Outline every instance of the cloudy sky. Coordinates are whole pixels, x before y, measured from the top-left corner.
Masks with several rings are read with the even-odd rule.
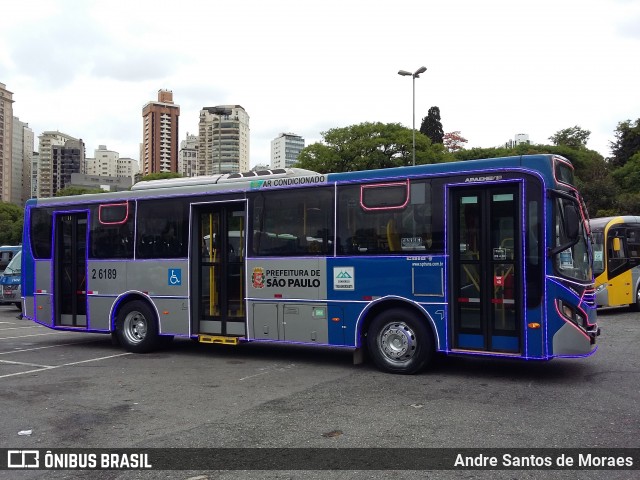
[[[100,144],[137,160],[142,134],[142,106],[157,98],[158,89],[170,89],[181,109],[179,139],[197,131],[200,108],[224,104],[241,104],[250,116],[252,165],[269,162],[271,140],[283,131],[303,135],[307,145],[321,140],[321,131],[366,122],[400,123],[412,127],[412,79],[397,75],[399,69],[414,71],[424,65],[428,71],[415,81],[416,128],[431,106],[439,106],[445,133],[459,130],[471,147],[500,146],[520,132],[528,134],[532,143],[546,143],[556,131],[577,125],[592,132],[587,146],[609,157],[609,144],[619,121],[640,118],[640,0],[448,0],[444,1],[314,0],[239,0],[229,1],[99,0],[0,0],[0,11],[6,12],[0,30],[0,80],[14,95],[14,115],[29,123],[36,136],[47,130],[56,130],[84,139],[89,157]]]

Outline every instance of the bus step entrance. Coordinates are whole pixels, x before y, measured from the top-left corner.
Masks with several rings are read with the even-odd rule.
[[[217,344],[232,345],[238,345],[239,343],[240,337],[219,336],[207,335],[202,334],[198,336],[198,342],[203,343]]]

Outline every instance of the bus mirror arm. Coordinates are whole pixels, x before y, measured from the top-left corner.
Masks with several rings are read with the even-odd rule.
[[[552,257],[563,251],[572,247],[578,243],[579,239],[580,238],[576,238],[557,247],[548,249],[548,257]]]

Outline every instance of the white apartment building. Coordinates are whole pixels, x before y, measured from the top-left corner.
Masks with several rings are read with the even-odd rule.
[[[250,139],[249,116],[241,105],[220,105],[215,107],[205,107],[200,112],[197,158],[197,170],[196,175],[211,175],[219,173],[233,173],[250,171]]]
[[[106,145],[99,145],[98,149],[94,150],[94,158],[87,158],[85,171],[87,175],[93,176],[110,177],[125,177],[134,179],[135,175],[139,173],[139,165],[136,160],[129,158],[120,158],[118,152],[107,149]]]
[[[186,139],[181,141],[180,145],[180,149],[178,153],[178,173],[185,177],[190,177],[197,176],[197,158],[198,144],[199,140],[197,135],[187,133]]]
[[[287,168],[292,166],[297,160],[299,154],[305,146],[305,142],[304,138],[293,133],[280,133],[279,136],[271,141],[271,152],[270,165],[272,169],[281,168]]]

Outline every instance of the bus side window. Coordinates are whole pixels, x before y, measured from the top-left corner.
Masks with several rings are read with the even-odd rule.
[[[612,236],[609,238],[608,245],[608,266],[611,276],[615,276],[623,272],[628,262],[628,260],[626,252],[625,237],[620,235],[618,232],[612,232]]]
[[[627,242],[629,258],[637,263],[638,259],[640,259],[640,229],[629,229],[627,233]]]

